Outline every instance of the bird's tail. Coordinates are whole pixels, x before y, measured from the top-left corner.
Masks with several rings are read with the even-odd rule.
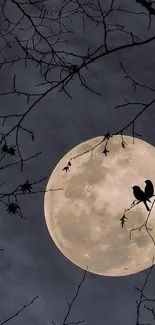
[[[143,201],[146,207],[147,211],[151,211],[150,210],[146,202],[147,201]]]
[[[150,200],[150,196],[146,195],[146,192],[145,194],[145,200],[151,203],[152,203]]]

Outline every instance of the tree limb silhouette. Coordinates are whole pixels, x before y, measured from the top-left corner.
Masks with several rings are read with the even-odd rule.
[[[2,325],[8,322],[12,319],[19,315],[23,310],[29,306],[34,303],[34,301],[39,297],[37,296],[33,298],[31,302],[25,305],[20,309],[13,315],[8,318],[2,322],[1,321],[0,325]]]

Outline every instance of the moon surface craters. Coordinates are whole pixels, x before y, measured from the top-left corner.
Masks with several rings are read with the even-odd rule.
[[[88,152],[82,156],[82,153],[90,149],[104,138],[100,137],[86,141],[67,153],[58,164],[52,174],[47,185],[47,189],[60,187],[64,190],[45,193],[45,216],[48,229],[52,238],[57,246],[68,259],[80,267],[84,269],[88,266],[88,271],[102,275],[116,276],[132,274],[147,268],[151,265],[154,252],[154,245],[144,225],[140,230],[132,231],[130,236],[130,231],[144,224],[147,216],[147,212],[143,202],[126,212],[127,219],[123,228],[121,227],[120,218],[123,216],[125,209],[129,208],[134,199],[132,190],[132,186],[137,185],[144,189],[144,180],[149,179],[155,184],[155,148],[142,140],[136,139],[134,145],[132,137],[124,136],[124,140],[127,144],[124,150],[121,145],[121,136],[114,136],[109,140],[107,149],[109,150],[107,157],[103,154],[104,142],[95,148],[92,153]],[[152,228],[151,234],[155,239],[155,227],[154,210],[149,218],[148,227]],[[70,171],[66,172],[63,169],[71,158],[79,156],[71,162]]]

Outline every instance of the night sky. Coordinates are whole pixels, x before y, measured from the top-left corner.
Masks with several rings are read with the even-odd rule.
[[[110,51],[87,65],[88,69],[82,67],[81,72],[86,81],[88,86],[101,95],[95,93],[81,85],[80,81],[76,74],[66,87],[71,98],[62,90],[60,85],[41,98],[24,118],[21,126],[34,132],[35,140],[31,141],[31,134],[19,128],[18,147],[24,159],[41,152],[38,156],[24,162],[23,173],[19,163],[1,170],[0,184],[6,182],[0,189],[0,198],[2,193],[10,193],[19,185],[28,180],[32,183],[47,177],[44,181],[34,185],[33,191],[44,191],[48,180],[52,171],[61,158],[70,150],[82,142],[94,137],[101,136],[108,132],[112,134],[117,132],[130,123],[145,105],[154,100],[154,90],[147,87],[155,87],[154,74],[155,58],[154,54],[155,50],[154,40],[138,46],[133,46],[133,40],[138,43],[154,37],[155,27],[155,17],[152,11],[151,24],[149,29],[149,13],[144,0],[103,1],[89,0],[89,12],[92,12],[93,5],[102,6],[102,15],[109,9],[111,5],[122,10],[114,10],[108,17],[106,23],[116,30],[107,34],[107,50],[104,46],[93,56]],[[29,303],[37,296],[33,303],[8,322],[13,325],[26,324],[49,325],[53,322],[57,325],[62,324],[68,309],[67,303],[72,300],[85,272],[74,265],[62,255],[51,239],[46,226],[44,215],[44,193],[21,195],[19,201],[25,220],[16,214],[9,214],[6,210],[6,205],[1,202],[0,227],[0,248],[4,249],[1,253],[0,266],[0,324],[15,314],[24,306]],[[29,102],[24,94],[18,96],[18,92],[30,94],[44,93],[50,88],[52,84],[45,84],[45,78],[40,76],[40,69],[32,59],[28,59],[26,68],[22,59],[17,60],[14,65],[4,62],[4,59],[12,61],[25,55],[24,47],[27,39],[32,36],[32,28],[26,29],[31,26],[29,16],[36,25],[38,21],[32,16],[39,17],[40,10],[29,1],[1,0],[0,5],[1,34],[0,39],[0,62],[4,63],[0,69],[1,82],[0,87],[0,116],[24,114],[40,96],[30,96]],[[148,269],[133,275],[124,277],[106,277],[88,273],[83,284],[66,323],[84,320],[86,325],[102,324],[111,325],[136,325],[136,301],[140,295],[133,287],[141,288],[145,281]],[[55,50],[77,54],[67,56],[67,62],[81,66],[82,60],[75,55],[87,56],[88,47],[94,53],[104,42],[105,31],[101,12],[99,19],[102,23],[95,27],[95,22],[85,15],[85,31],[83,24],[83,13],[81,8],[88,2],[84,0],[64,1],[43,1],[50,17],[50,10],[56,10],[65,5],[61,15],[70,10],[71,19],[63,18],[63,23],[72,33],[63,33],[58,36],[62,42],[55,44],[56,36],[49,39]],[[154,104],[150,104],[146,109],[136,120],[134,125],[135,131],[141,139],[155,146],[154,109]],[[20,121],[20,116],[14,116],[6,119],[5,123],[0,132],[6,134]],[[7,22],[2,22],[5,16],[14,24],[22,18],[23,11],[28,14],[10,34],[6,34]],[[146,292],[150,298],[155,298],[154,268],[147,284]],[[153,324],[153,319],[150,312],[142,307],[140,313],[141,317],[139,322]],[[17,157],[6,155],[0,162],[0,167],[20,160],[17,149]],[[60,80],[60,69],[56,68],[46,75],[49,80]],[[6,139],[9,146],[16,145],[16,128]],[[132,123],[129,128],[124,129],[123,134],[132,136],[133,128]],[[42,36],[47,34],[47,27],[37,27]],[[37,49],[45,52],[47,43],[41,42]],[[58,33],[59,25],[53,20],[53,33]],[[121,49],[112,52],[112,49],[131,44],[128,48]],[[135,81],[145,87],[137,86],[136,92],[132,86]],[[127,103],[125,99],[131,104],[117,109],[114,107]],[[13,94],[13,82],[15,74],[15,89],[17,93]],[[80,12],[71,15],[71,10],[76,9]],[[36,58],[39,54],[29,51]],[[39,42],[40,34],[35,38]],[[69,72],[63,72],[63,78]],[[125,78],[127,72],[131,78]],[[7,47],[10,41],[11,48]],[[53,12],[52,17],[57,14]],[[5,144],[3,140],[1,147]],[[98,14],[96,10],[94,15]],[[65,54],[61,55],[66,58]]]

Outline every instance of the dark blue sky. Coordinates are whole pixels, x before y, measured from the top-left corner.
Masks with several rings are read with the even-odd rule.
[[[119,64],[120,60],[131,77],[139,82],[148,86],[155,87],[154,72],[155,59],[154,54],[154,41],[148,44],[115,52],[97,60],[89,65],[89,72],[85,68],[83,73],[89,85],[103,95],[99,96],[83,88],[77,78],[69,84],[67,88],[73,99],[69,98],[64,92],[52,91],[37,104],[25,119],[23,125],[34,132],[36,140],[32,143],[29,134],[21,132],[19,137],[22,156],[27,157],[41,150],[41,155],[36,158],[25,163],[23,174],[18,165],[5,169],[1,173],[1,182],[6,181],[3,190],[11,191],[19,184],[27,179],[33,182],[45,176],[49,177],[52,171],[58,162],[67,152],[80,143],[94,137],[103,135],[107,132],[116,132],[132,120],[141,108],[133,105],[115,110],[114,107],[124,103],[125,98],[133,102],[150,102],[154,97],[154,93],[148,89],[137,87],[137,91],[133,92],[131,80],[125,78]],[[47,230],[44,218],[44,194],[22,196],[20,201],[26,220],[13,215],[9,215],[1,204],[0,231],[0,246],[5,250],[1,252],[0,267],[1,274],[0,279],[0,323],[15,313],[24,305],[30,302],[35,296],[39,296],[34,303],[9,322],[13,325],[26,324],[48,325],[53,321],[58,325],[62,323],[67,309],[67,304],[74,295],[83,275],[83,271],[66,259],[58,250],[53,243]],[[147,269],[143,271],[132,276],[122,277],[102,277],[88,273],[84,283],[71,314],[69,321],[77,321],[85,318],[85,325],[102,324],[131,325],[136,324],[136,300],[139,296],[133,287],[140,286],[144,283]],[[94,50],[103,43],[104,32],[103,25],[95,28],[93,22],[88,19],[85,34],[82,25],[82,19],[78,14],[72,17],[72,24],[68,19],[66,23],[70,29],[74,30],[76,34],[63,34],[63,40],[68,39],[68,44],[60,42],[59,49],[80,54],[86,54],[89,46]],[[141,5],[134,0],[116,1],[115,6],[120,6],[123,10],[128,9],[128,13],[115,11],[111,16],[109,23],[113,25],[120,24],[125,25],[125,30],[132,32],[142,41],[154,35],[155,27],[155,17],[152,17],[151,29],[148,31],[149,18],[143,14],[132,14],[130,11],[148,13]],[[35,84],[41,82],[39,78],[39,71],[32,61],[25,70],[23,62],[19,62],[13,66],[7,65],[0,70],[1,83],[0,92],[11,91],[13,77],[16,73],[16,88],[21,91],[36,92]],[[136,122],[136,131],[141,134],[143,140],[155,146],[154,107],[150,106]],[[27,104],[24,96],[8,95],[1,98],[0,114],[22,114],[32,103]],[[125,44],[131,43],[131,35],[117,31],[109,34],[108,39],[109,49]],[[5,56],[10,59],[20,56],[22,51],[16,43],[11,50],[7,48],[1,54],[0,61],[3,61]],[[7,0],[6,13],[13,22],[17,19],[17,13],[12,0]],[[13,117],[6,121],[3,131],[8,132],[16,121]],[[151,296],[155,293],[154,282],[150,280],[148,284],[148,291]],[[57,1],[47,2],[47,8],[55,8]],[[15,139],[15,134],[11,134],[8,141],[11,145]],[[123,132],[127,135],[132,135],[132,127]],[[18,37],[25,38],[24,34],[18,29]],[[76,57],[70,57],[71,62],[77,64]],[[37,14],[37,8],[33,8],[31,14]],[[58,77],[57,72],[53,72],[52,78]],[[46,182],[40,185],[40,189],[45,188]],[[44,91],[46,87],[41,86],[38,91]],[[109,6],[108,0],[104,4],[105,8]],[[1,38],[1,47],[6,43]],[[23,26],[28,26],[26,19]],[[154,270],[151,276],[154,281]],[[92,4],[98,1],[93,0]],[[143,323],[146,318],[142,318]]]

